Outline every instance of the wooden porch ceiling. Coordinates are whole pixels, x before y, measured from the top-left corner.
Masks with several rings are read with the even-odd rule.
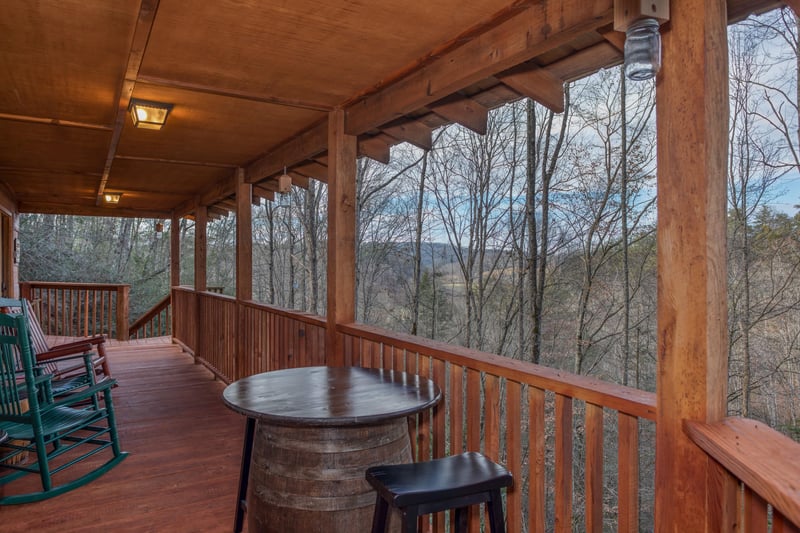
[[[361,2],[354,0],[225,0],[217,3],[198,0],[47,0],[7,4],[0,19],[0,139],[0,180],[18,202],[19,212],[165,217],[190,213],[197,203],[223,207],[233,193],[235,169],[243,167],[256,197],[272,199],[275,178],[288,168],[296,185],[305,186],[310,178],[327,180],[327,113],[337,107],[345,109],[347,133],[358,136],[359,154],[387,162],[391,145],[404,141],[429,148],[432,129],[454,121],[481,132],[489,109],[527,95],[556,110],[563,103],[563,83],[621,62],[624,36],[613,31],[613,0],[463,0]],[[131,97],[175,104],[166,126],[160,131],[134,129],[127,111]],[[773,0],[728,0],[731,21],[782,4]],[[111,208],[101,202],[102,192],[122,192],[120,204]]]

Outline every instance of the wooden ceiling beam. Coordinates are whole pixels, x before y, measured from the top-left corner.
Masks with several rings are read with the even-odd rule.
[[[566,81],[570,81],[581,78],[595,72],[600,68],[598,65],[604,65],[604,69],[609,66],[621,64],[623,60],[622,52],[609,42],[602,42],[589,48],[582,50],[548,66],[547,70],[556,77]]]
[[[358,156],[365,156],[384,164],[388,164],[390,161],[390,144],[386,142],[386,140],[379,135],[358,140]]]
[[[145,50],[155,18],[155,14],[158,7],[159,0],[142,0],[139,11],[126,67],[125,75],[120,86],[116,119],[113,126],[112,136],[107,155],[102,178],[99,183],[96,198],[96,205],[101,205],[103,193],[108,180],[128,111],[128,107],[142,61]]]
[[[432,129],[421,123],[416,121],[409,121],[399,124],[382,128],[384,132],[401,141],[410,143],[424,150],[428,150],[432,149]]]
[[[310,102],[289,98],[269,96],[262,93],[254,93],[231,89],[221,89],[218,87],[162,78],[152,76],[140,75],[137,79],[138,82],[158,86],[170,88],[174,88],[218,96],[233,98],[288,107],[327,112],[331,110],[333,106],[314,102]]]
[[[327,183],[328,167],[314,161],[312,161],[293,167],[292,170],[301,174]]]
[[[220,168],[236,169],[237,165],[222,163],[205,162],[201,161],[178,160],[161,158],[137,156],[115,155],[115,159],[145,162],[149,162],[171,164],[179,165],[198,166]]]
[[[477,133],[482,135],[486,133],[488,125],[488,115],[489,109],[470,99],[461,97],[450,100],[436,105],[430,106],[431,111],[452,122],[456,122],[469,129]]]
[[[514,69],[496,77],[502,82],[522,95],[533,99],[556,113],[564,112],[564,92],[563,81],[557,78],[545,69],[533,67],[525,70]]]
[[[20,122],[44,124],[68,127],[106,131],[113,131],[113,127],[109,125],[87,123],[51,118],[17,115],[5,113],[0,113],[0,120],[4,120]]]
[[[300,161],[317,156],[327,149],[327,119],[306,130],[275,149],[260,157],[246,167],[246,181],[250,183],[257,183],[265,178],[283,171],[284,167],[290,167]]]
[[[229,215],[229,211],[223,207],[219,207],[216,205],[207,206],[208,218],[214,218],[214,219],[227,217]]]
[[[168,210],[149,210],[96,206],[81,206],[73,203],[67,204],[52,202],[30,202],[22,200],[17,205],[19,213],[58,214],[67,215],[88,216],[123,217],[128,218],[132,217],[149,218],[170,218],[172,213]]]
[[[593,0],[584,2],[538,2],[511,18],[489,30],[386,88],[348,107],[346,129],[348,134],[359,135],[448,96],[472,84],[523,63],[547,51],[569,43],[575,37],[613,22],[613,0]]]
[[[306,176],[300,174],[296,172],[290,171],[288,174],[291,176],[293,185],[304,189],[308,189],[309,183],[310,178]]]
[[[229,198],[221,200],[214,204],[216,206],[226,210],[236,212],[238,205],[236,201]]]
[[[260,184],[253,184],[253,195],[256,197],[262,198],[270,201],[274,200],[274,191],[268,189],[264,187]]]

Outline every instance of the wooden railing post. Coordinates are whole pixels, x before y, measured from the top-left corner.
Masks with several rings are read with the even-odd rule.
[[[119,340],[128,340],[129,336],[129,299],[130,285],[122,285],[117,288],[116,317],[116,338]]]
[[[20,298],[31,300],[31,284],[28,282],[20,282],[19,284],[20,294]]]

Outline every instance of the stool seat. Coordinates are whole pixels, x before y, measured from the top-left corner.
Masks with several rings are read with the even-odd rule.
[[[499,489],[513,485],[513,477],[508,470],[475,451],[424,462],[370,467],[366,472],[366,479],[378,493],[372,532],[381,532],[385,527],[388,504],[400,510],[404,518],[404,531],[416,531],[416,518],[421,515],[451,509],[463,510],[467,506],[483,502],[487,503],[493,531],[501,531],[503,526],[502,504]],[[463,523],[466,518],[462,517],[455,522]]]

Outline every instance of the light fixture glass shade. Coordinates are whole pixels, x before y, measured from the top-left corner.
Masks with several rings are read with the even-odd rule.
[[[121,198],[122,194],[120,193],[104,193],[103,198],[106,203],[113,204],[118,204]]]
[[[626,32],[626,39],[624,47],[624,66],[626,78],[636,81],[643,81],[651,79],[656,75],[661,65],[661,41],[658,20],[651,18],[644,18],[631,23]]]
[[[165,123],[173,105],[170,104],[132,99],[129,106],[130,111],[134,126],[138,128],[160,130]]]

